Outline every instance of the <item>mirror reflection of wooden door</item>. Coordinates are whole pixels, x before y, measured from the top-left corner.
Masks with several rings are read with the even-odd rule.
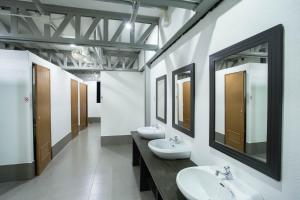
[[[190,81],[188,81],[183,83],[183,127],[187,129],[190,129],[190,119],[191,113],[190,106],[191,108],[190,95]]]
[[[81,83],[80,86],[80,128],[83,129],[87,127],[88,125],[88,121],[87,117],[88,119],[87,106],[87,85]]]
[[[41,174],[51,160],[52,155],[51,146],[51,107],[50,84],[50,69],[46,68],[36,65],[34,65],[35,75],[35,120],[36,118],[35,125],[35,147],[36,167],[36,171],[37,175]]]
[[[74,80],[71,80],[71,128],[72,136],[75,137],[78,135],[78,101],[78,82]]]
[[[245,143],[245,83],[246,75],[245,71],[241,71],[243,72],[238,72],[225,75],[225,141],[226,145],[234,148],[244,153]]]

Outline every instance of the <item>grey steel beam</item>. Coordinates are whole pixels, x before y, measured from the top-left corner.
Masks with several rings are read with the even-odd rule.
[[[115,69],[117,65],[118,65],[120,61],[119,56],[116,61],[112,67],[114,69]]]
[[[63,14],[65,15],[69,14],[74,15],[78,14],[78,15],[86,17],[97,17],[110,19],[115,20],[129,21],[131,16],[130,14],[126,13],[113,12],[89,9],[78,8],[72,7],[62,6],[47,4],[43,4],[43,8],[49,13]],[[34,3],[30,2],[13,0],[0,0],[0,6],[3,7],[22,8],[27,10],[39,12],[36,8]],[[143,23],[147,23],[152,24],[150,23],[158,24],[159,20],[159,17],[152,17],[148,16],[138,15],[136,19],[136,22]]]
[[[106,18],[104,18],[103,25],[103,39],[104,41],[108,41],[108,19]]]
[[[1,20],[0,21],[0,22],[4,28],[7,33],[11,32],[10,31],[10,26],[6,24]]]
[[[77,67],[63,67],[62,69],[69,71],[69,70],[72,71],[95,71],[93,70],[98,71],[102,70],[101,69],[100,67],[79,67],[75,66]]]
[[[38,28],[36,24],[33,20],[32,18],[28,17],[24,17],[24,19],[28,25],[32,33],[37,36],[42,36],[42,34]],[[20,11],[23,15],[27,15],[29,16],[32,15],[28,12],[22,9]]]
[[[135,52],[125,51],[116,51],[110,50],[106,50],[102,52],[104,53],[104,55],[119,57],[134,57],[138,55],[139,54]]]
[[[38,10],[41,15],[47,15],[48,14],[43,7],[41,2],[39,1],[41,0],[32,0]]]
[[[69,14],[68,15],[67,14],[61,23],[58,27],[56,31],[54,32],[53,37],[54,38],[58,38],[62,33],[65,29],[68,24],[69,24],[71,20],[74,16],[75,15]],[[75,30],[76,32],[76,29]],[[76,36],[76,33],[75,34]]]
[[[79,46],[85,46],[98,47],[96,46],[103,47],[111,47],[119,49],[128,49],[141,50],[156,51],[157,49],[157,45],[147,44],[132,44],[121,42],[116,42],[93,40],[88,40],[69,38],[60,38],[62,37],[52,38],[54,37],[48,38],[42,37],[40,38],[34,37],[31,35],[18,35],[6,34],[4,33],[0,35],[0,41],[8,42],[29,43],[38,43],[57,44],[61,44],[68,45],[75,44]]]
[[[131,59],[131,60],[126,67],[127,69],[131,69],[133,66],[137,58],[138,57],[135,57]]]
[[[93,32],[94,32],[100,21],[101,20],[100,17],[96,17],[96,19],[95,17],[92,23],[83,37],[83,39],[88,40]],[[101,38],[100,39],[101,41]]]
[[[11,23],[10,32],[11,34],[16,35],[18,32],[18,17],[11,15],[10,18],[10,25]],[[13,14],[17,14],[17,8],[13,7],[11,7],[11,13]]]
[[[218,0],[211,0],[209,1],[205,0],[201,0],[201,1],[198,6],[194,9],[195,12],[202,13],[202,14],[206,12],[207,12],[207,8],[209,8],[213,6],[214,5],[220,1]]]
[[[76,16],[75,14],[75,28],[74,26],[75,30],[75,38],[77,39],[81,38],[81,16],[77,14]]]
[[[70,59],[74,66],[77,66],[75,67],[79,68],[79,65],[75,59],[70,55],[68,55],[69,60]]]
[[[146,0],[141,0],[141,3],[148,2],[146,3],[150,3],[154,6],[168,6],[180,8],[191,10],[195,9],[195,7],[199,4],[197,3],[188,1],[178,0],[150,0],[152,1]]]
[[[121,4],[130,6],[132,5],[132,1],[130,0],[96,0],[99,1],[113,3]],[[146,2],[143,3],[139,6],[144,7],[154,7],[151,3],[149,4]],[[168,6],[155,6],[155,7],[160,9],[167,10],[168,8]]]
[[[152,63],[156,60],[165,52],[185,34],[197,24],[200,20],[206,16],[206,14],[216,7],[222,0],[203,0],[201,4],[202,4],[201,12],[200,10],[194,14],[194,16],[183,25],[170,39],[165,45],[158,50],[155,54],[145,65],[151,66]]]
[[[188,9],[191,10],[195,9],[195,7],[199,4],[196,2],[180,0],[140,0],[140,3],[142,7],[154,7],[166,9],[169,6],[180,8]],[[129,0],[97,0],[100,1],[115,3],[131,5],[131,1]]]
[[[151,24],[147,29],[138,40],[138,41],[135,43],[140,44],[144,43],[149,36],[152,32],[156,25],[155,24]]]
[[[93,72],[98,71],[96,72],[101,71],[118,71],[135,72],[139,72],[138,70],[134,69],[130,69],[116,68],[114,69],[110,68],[106,68],[102,69],[99,67],[87,67],[83,68],[77,67],[64,67],[61,69],[63,69],[72,73],[72,72],[76,73],[74,72],[86,72],[84,71],[88,72],[92,71]]]
[[[114,34],[111,40],[113,42],[115,42],[122,32],[125,26],[125,22],[126,23],[124,20],[119,26],[117,30]]]
[[[135,23],[133,23],[131,24],[130,35],[130,42],[131,44],[135,43]]]

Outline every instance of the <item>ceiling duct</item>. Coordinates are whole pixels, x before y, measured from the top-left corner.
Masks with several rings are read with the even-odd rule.
[[[76,60],[90,64],[95,62],[95,60],[90,53],[87,47],[83,47],[79,49],[76,49],[72,50],[72,57]]]

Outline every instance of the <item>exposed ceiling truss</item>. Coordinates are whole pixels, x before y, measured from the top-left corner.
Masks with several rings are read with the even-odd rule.
[[[84,71],[114,70],[137,71],[138,56],[141,51],[156,51],[155,55],[145,64],[150,66],[156,59],[168,49],[183,35],[189,30],[222,0],[95,0],[132,6],[132,14],[88,9],[45,4],[41,4],[40,0],[32,0],[32,2],[15,0],[0,0],[0,25],[2,28],[0,34],[0,48],[20,49],[31,51],[69,71]],[[146,44],[147,39],[159,22],[159,17],[154,17],[138,15],[138,11],[139,7],[152,7],[166,10],[169,6],[173,7],[186,9],[195,11],[195,15],[180,29],[173,36],[165,45],[160,48],[155,44]],[[90,57],[89,61],[74,59],[74,50],[70,49],[59,49],[62,45],[80,47],[82,51],[87,52]],[[122,34],[128,22],[131,24],[129,39],[125,41],[121,39]],[[137,37],[136,23],[146,26]],[[118,21],[119,23],[112,33],[110,30],[112,21]],[[72,26],[72,33],[65,31]],[[89,23],[83,20],[89,18]],[[61,19],[57,23],[57,18]],[[43,20],[37,20],[38,17]],[[2,18],[6,15],[6,19]]]
[[[140,4],[140,6],[145,7],[154,7],[167,10],[166,9],[170,6],[173,7],[181,8],[185,9],[192,10],[196,11],[198,7],[201,3],[204,0],[139,0]],[[133,0],[98,0],[96,1],[101,1],[115,3],[129,5],[131,5],[132,1]]]
[[[43,4],[38,0],[33,0],[33,2],[29,2],[13,0],[0,0],[1,16],[7,15],[8,20],[3,20],[0,16],[0,22],[3,26],[5,30],[0,33],[0,42],[4,43],[6,47],[19,49],[30,50],[66,69],[73,68],[83,69],[91,67],[103,70],[132,70],[134,65],[138,60],[138,54],[140,50],[155,51],[158,49],[158,45],[148,44],[144,43],[153,30],[158,24],[160,18],[137,15],[138,6],[133,6],[133,14],[103,11],[62,6]],[[94,62],[82,62],[74,60],[70,51],[64,51],[56,49],[54,45],[74,45],[84,47],[89,51],[93,58]],[[133,26],[130,30],[130,40],[125,42],[119,39],[124,29],[126,22],[130,22]],[[135,38],[135,23],[145,24],[146,28],[139,38]],[[110,38],[109,36],[109,27],[112,20],[120,22],[120,25]],[[82,29],[83,18],[88,18],[91,22],[87,28]],[[74,30],[72,35],[68,34],[64,34],[66,27],[71,25]],[[52,18],[59,15],[62,21],[58,24],[53,23]],[[35,20],[44,16],[41,25],[41,21]],[[48,45],[49,49],[43,48]],[[26,29],[27,31],[21,29]]]

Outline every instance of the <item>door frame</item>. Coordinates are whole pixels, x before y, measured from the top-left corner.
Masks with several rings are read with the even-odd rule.
[[[49,94],[50,100],[50,144],[50,149],[51,147],[50,154],[51,159],[50,162],[48,164],[50,163],[53,158],[52,145],[52,131],[51,127],[52,123],[51,116],[52,116],[51,107],[51,76],[50,69],[46,67],[44,67],[38,64],[32,62],[31,73],[32,94],[31,96],[32,100],[31,105],[32,103],[32,114],[33,134],[33,147],[34,157],[35,175],[37,176],[41,174],[42,172],[43,171],[39,172],[38,170],[37,151],[37,146],[36,127],[36,96],[37,93],[36,88],[36,68],[37,66],[45,68],[49,70],[49,78],[50,96]]]
[[[83,83],[79,83],[79,91],[80,101],[79,105],[80,113],[80,118],[79,122],[80,126],[80,130],[82,130],[88,127],[88,85]],[[81,121],[81,101],[82,103],[81,98],[81,89],[82,85],[85,89],[85,93],[86,101],[85,108],[86,106],[85,110],[86,108],[85,125],[87,126],[82,126]]]
[[[78,81],[74,79],[70,79],[70,90],[71,88],[70,95],[71,111],[71,129],[72,137],[75,138],[79,133],[79,129],[80,131],[78,123],[79,122],[78,117],[79,117],[78,112],[79,107],[78,106],[79,100],[78,95],[79,97],[78,89],[79,91],[79,83]],[[76,117],[77,115],[76,133],[74,132],[72,126],[73,128],[73,114],[72,107],[73,103],[72,94],[72,83],[75,82],[76,82],[77,86],[77,95],[75,95],[77,99],[77,104],[76,108],[77,106],[76,113],[77,111]]]

